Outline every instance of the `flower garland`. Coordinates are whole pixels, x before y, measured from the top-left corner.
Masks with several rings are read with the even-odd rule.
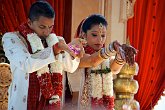
[[[85,109],[85,110],[89,109],[96,110],[113,110],[114,106],[113,88],[113,77],[109,67],[110,65],[110,60],[108,59],[101,64],[96,67],[86,69],[85,78],[84,84],[80,101],[80,109]],[[87,45],[88,46],[84,47],[85,51],[85,53],[90,54],[92,54],[96,52],[95,50]]]
[[[100,72],[101,73],[90,74],[91,78],[91,105],[92,109],[103,109],[112,110],[114,106],[113,89],[113,79],[112,74],[109,70],[108,72],[107,70],[110,64],[108,60],[110,59],[106,60],[100,65],[96,67],[92,68],[91,67],[91,71],[105,70]]]
[[[56,55],[56,62],[50,64],[50,72],[48,65],[44,67],[37,71],[37,75],[39,82],[41,90],[41,92],[46,99],[50,99],[49,102],[49,103],[51,106],[54,105],[54,108],[58,110],[58,109],[62,108],[60,106],[60,98],[62,95],[62,69],[63,71],[62,64],[62,56],[60,53],[57,57]],[[30,43],[32,50],[33,53],[35,53],[44,49],[44,47],[42,43],[40,38],[34,33],[29,33],[31,34],[27,34],[27,39]],[[55,34],[50,34],[46,39],[46,41],[49,47],[52,46],[58,42],[60,42]]]

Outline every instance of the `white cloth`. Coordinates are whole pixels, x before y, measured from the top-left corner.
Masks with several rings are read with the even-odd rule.
[[[67,73],[69,87],[70,87],[71,92],[76,92],[80,91],[80,85],[83,75],[85,72],[85,70],[83,69],[77,69],[74,73],[70,74],[71,73]]]
[[[9,88],[8,93],[9,91],[8,102],[8,109],[11,110],[27,110],[27,99],[29,84],[29,74],[27,73],[31,73],[36,71],[47,65],[56,61],[55,58],[52,47],[45,48],[44,50],[39,52],[36,54],[31,54],[29,53],[26,45],[20,37],[16,32],[11,32],[5,34],[2,39],[4,51],[6,56],[10,62],[10,66],[12,74],[12,82]],[[63,58],[63,69],[64,71],[73,72],[76,70],[79,64],[79,59],[75,58],[73,61],[69,54],[65,52],[66,53]]]

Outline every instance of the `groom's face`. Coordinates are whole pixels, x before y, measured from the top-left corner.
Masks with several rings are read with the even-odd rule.
[[[29,21],[29,25],[30,27],[39,37],[44,38],[48,37],[52,30],[54,25],[54,18],[50,18],[42,16],[41,16],[37,19],[39,20]]]

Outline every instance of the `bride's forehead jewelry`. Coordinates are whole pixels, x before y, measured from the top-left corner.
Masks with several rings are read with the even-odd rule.
[[[103,32],[103,27],[104,27],[102,23],[100,23],[99,26],[99,30],[100,36]]]

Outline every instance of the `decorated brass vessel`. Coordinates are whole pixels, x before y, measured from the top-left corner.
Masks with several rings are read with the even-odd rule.
[[[132,78],[134,77],[132,76],[137,75],[138,71],[139,68],[137,63],[133,63],[135,64],[132,66],[127,65],[129,64],[125,64],[122,68],[120,72],[117,76],[117,77],[114,81],[114,89],[116,97],[115,102],[115,110],[139,110],[140,108],[139,103],[135,100],[134,99],[134,94],[136,94],[138,90],[139,86],[137,81]]]

